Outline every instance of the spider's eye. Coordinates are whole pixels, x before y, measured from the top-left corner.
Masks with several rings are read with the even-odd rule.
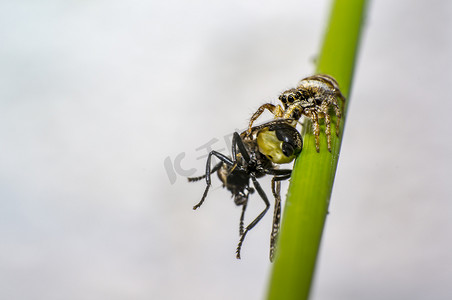
[[[294,97],[291,95],[288,96],[288,101],[292,103],[293,101],[294,103]]]
[[[280,95],[279,97],[280,101],[282,101],[284,103],[288,102],[287,101],[286,97],[284,95]]]
[[[294,147],[290,144],[285,142],[283,142],[282,147],[282,151],[284,155],[288,157],[292,156],[294,151]]]
[[[297,91],[296,93],[296,97],[299,99],[301,99],[302,95],[300,91]]]

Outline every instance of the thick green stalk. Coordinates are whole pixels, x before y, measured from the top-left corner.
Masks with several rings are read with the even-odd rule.
[[[342,92],[347,99],[346,104],[342,109],[343,113],[339,138],[332,129],[332,152],[327,151],[326,137],[323,123],[321,129],[320,152],[316,153],[314,136],[310,130],[304,135],[304,147],[302,152],[295,163],[287,197],[280,235],[269,288],[268,299],[308,299],[325,220],[327,213],[340,150],[342,134],[345,122],[353,73],[366,6],[366,0],[335,0],[333,6],[323,45],[319,57],[317,67],[317,73],[329,74],[337,80]],[[309,122],[306,127],[312,127]]]

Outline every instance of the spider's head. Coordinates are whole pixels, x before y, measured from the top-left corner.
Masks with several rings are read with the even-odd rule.
[[[284,92],[279,96],[279,100],[282,102],[285,107],[287,107],[296,102],[300,101],[302,98],[302,93],[298,90],[294,88],[293,88]]]
[[[293,127],[286,123],[277,123],[277,124],[265,127],[257,133],[257,142],[260,152],[266,156],[270,160],[274,163],[279,164],[289,163],[294,160],[297,155],[301,152],[303,143],[300,133]]]

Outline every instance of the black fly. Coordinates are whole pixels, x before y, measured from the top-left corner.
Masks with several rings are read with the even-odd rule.
[[[206,166],[206,171],[204,175],[187,179],[191,182],[206,179],[206,187],[200,202],[193,207],[195,210],[201,206],[206,198],[211,184],[211,174],[216,172],[223,185],[232,193],[235,204],[242,207],[239,229],[240,237],[235,256],[240,260],[241,247],[247,233],[263,218],[270,206],[268,198],[257,179],[267,175],[272,175],[272,192],[275,198],[275,206],[270,244],[270,260],[272,261],[277,237],[279,230],[281,206],[280,187],[280,181],[290,178],[292,169],[279,169],[277,165],[293,161],[302,149],[302,139],[300,134],[292,125],[293,119],[278,119],[252,128],[239,134],[234,132],[232,143],[232,159],[216,151],[211,151],[208,156]],[[265,204],[265,208],[248,226],[244,227],[244,218],[249,196],[255,191],[258,193]],[[216,157],[221,161],[211,169],[211,156]],[[254,188],[250,186],[250,178],[253,184]]]

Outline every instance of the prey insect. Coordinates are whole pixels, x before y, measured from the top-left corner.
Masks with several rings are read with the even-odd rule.
[[[292,169],[279,169],[279,164],[288,163],[294,160],[302,149],[302,139],[300,134],[291,124],[292,120],[278,119],[258,126],[252,127],[250,131],[244,131],[239,135],[236,131],[233,135],[232,146],[232,157],[228,157],[216,151],[211,151],[208,156],[206,166],[206,171],[203,176],[188,178],[189,182],[197,181],[205,178],[207,184],[201,200],[192,208],[196,210],[201,206],[205,200],[211,185],[211,175],[216,172],[222,183],[232,194],[235,204],[242,207],[239,229],[240,237],[235,256],[240,259],[242,245],[247,234],[263,217],[271,206],[268,198],[257,179],[267,175],[273,176],[271,183],[272,193],[275,199],[275,204],[272,229],[270,240],[270,260],[273,260],[275,245],[279,230],[281,207],[280,182],[290,178]],[[256,190],[265,204],[264,210],[248,225],[244,227],[244,219],[249,197]],[[212,168],[211,163],[212,155],[221,161]],[[249,186],[251,180],[253,187]]]
[[[318,153],[320,149],[320,128],[319,119],[324,118],[325,122],[325,132],[327,139],[328,150],[331,151],[331,117],[329,111],[331,107],[334,109],[337,119],[336,128],[336,135],[339,136],[339,127],[342,114],[337,98],[338,98],[344,103],[346,99],[341,92],[337,82],[333,77],[323,74],[318,74],[302,79],[296,87],[285,91],[278,97],[283,106],[267,103],[260,106],[250,119],[248,132],[251,132],[253,122],[267,109],[276,117],[298,121],[303,115],[311,120],[316,143],[316,149]]]

